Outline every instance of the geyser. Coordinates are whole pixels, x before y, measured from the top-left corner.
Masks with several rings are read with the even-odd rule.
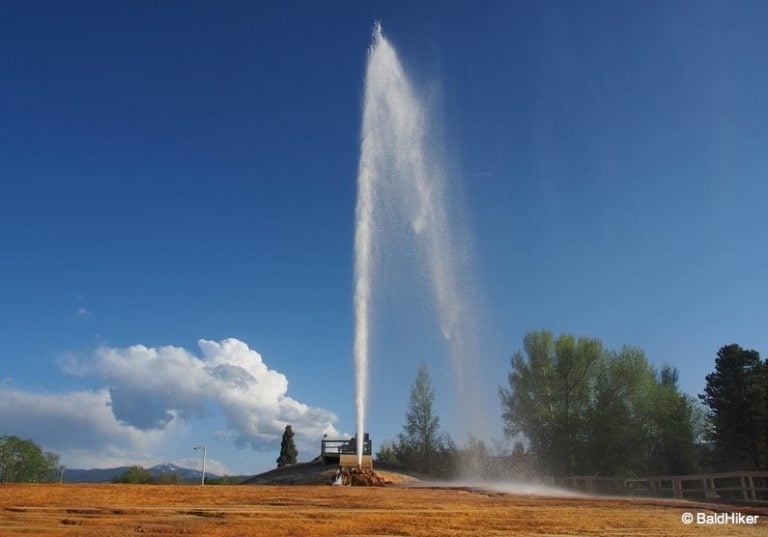
[[[413,88],[394,49],[383,35],[380,25],[376,23],[367,59],[356,208],[354,297],[355,319],[354,357],[356,378],[356,418],[358,463],[362,454],[368,387],[369,356],[377,280],[376,269],[384,247],[410,247],[421,265],[412,269],[421,272],[420,278],[430,289],[440,330],[450,352],[458,386],[459,405],[467,414],[467,423],[484,423],[484,416],[476,410],[479,393],[467,387],[469,358],[477,358],[473,325],[476,319],[469,295],[470,280],[462,270],[466,257],[466,241],[458,219],[448,214],[446,175],[440,158],[436,158],[430,144],[433,138],[426,104]],[[474,391],[475,397],[466,396]]]

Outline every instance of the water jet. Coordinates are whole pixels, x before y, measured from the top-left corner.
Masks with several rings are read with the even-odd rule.
[[[458,408],[462,409],[467,432],[477,432],[487,419],[478,406],[478,398],[470,395],[481,393],[474,377],[474,362],[480,354],[477,350],[477,315],[472,298],[473,285],[468,270],[467,238],[456,211],[455,198],[448,202],[448,177],[439,151],[434,151],[434,140],[438,138],[426,100],[414,87],[404,69],[395,50],[382,33],[381,24],[374,25],[372,41],[367,58],[362,120],[360,157],[358,169],[355,235],[354,300],[355,328],[354,345],[357,464],[362,465],[366,410],[369,386],[369,365],[376,304],[383,286],[381,267],[384,258],[391,258],[392,251],[407,252],[408,259],[416,261],[411,271],[433,306],[432,324],[451,359],[457,388]]]

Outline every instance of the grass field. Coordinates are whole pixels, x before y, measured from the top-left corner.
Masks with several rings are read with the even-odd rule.
[[[216,486],[66,485],[0,485],[0,536],[32,535],[51,536],[150,536],[205,535],[220,537],[251,536],[343,536],[406,535],[412,536],[565,535],[619,536],[768,535],[768,516],[761,518],[757,526],[686,526],[681,521],[682,512],[706,511],[704,505],[650,500],[536,497],[457,489],[387,487],[383,488],[340,488],[325,486]]]

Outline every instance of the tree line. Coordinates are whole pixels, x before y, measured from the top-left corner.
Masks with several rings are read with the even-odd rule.
[[[376,456],[379,463],[394,464],[406,469],[441,478],[459,476],[464,471],[476,477],[505,477],[591,475],[618,477],[689,474],[701,471],[768,470],[768,360],[762,361],[758,353],[733,344],[718,350],[713,372],[706,377],[706,389],[697,399],[682,392],[678,386],[679,372],[671,366],[654,367],[640,348],[625,346],[618,350],[607,349],[599,339],[540,331],[529,332],[524,338],[522,350],[513,354],[506,384],[498,388],[506,438],[512,441],[511,449],[496,442],[470,437],[460,449],[448,435],[439,434],[439,418],[433,407],[434,394],[425,365],[420,366],[412,387],[403,431],[397,441],[383,444]]]

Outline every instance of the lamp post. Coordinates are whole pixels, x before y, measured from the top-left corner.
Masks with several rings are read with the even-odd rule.
[[[207,446],[205,445],[193,447],[193,450],[197,451],[198,450],[202,450],[202,471],[201,486],[205,484],[206,461],[207,450]]]

